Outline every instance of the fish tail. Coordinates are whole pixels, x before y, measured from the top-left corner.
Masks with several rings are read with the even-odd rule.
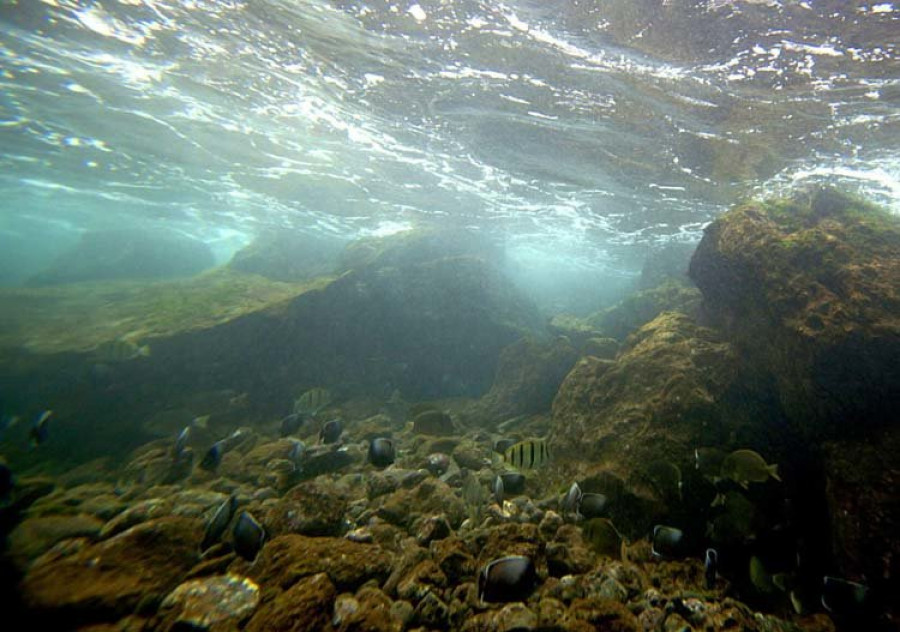
[[[778,464],[772,464],[767,467],[769,474],[777,481],[781,482],[782,480],[778,474]]]

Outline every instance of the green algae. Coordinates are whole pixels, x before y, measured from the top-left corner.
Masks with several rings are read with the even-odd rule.
[[[171,281],[142,282],[136,281],[94,282],[39,288],[16,288],[0,290],[0,349],[16,349],[34,353],[85,352],[103,342],[121,337],[143,342],[176,333],[212,327],[250,313],[283,305],[299,295],[326,287],[334,277],[322,277],[302,283],[285,283],[221,268],[188,279]]]

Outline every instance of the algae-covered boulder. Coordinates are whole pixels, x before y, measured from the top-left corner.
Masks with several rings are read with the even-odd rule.
[[[695,446],[721,443],[727,436],[727,395],[737,376],[731,348],[714,331],[696,325],[687,315],[666,311],[631,336],[615,362],[588,356],[580,360],[565,379],[553,404],[553,445],[556,455],[575,457],[610,469],[625,478],[641,463],[666,462],[682,465],[691,460]]]
[[[142,524],[105,541],[82,548],[62,558],[46,557],[30,568],[21,585],[23,599],[36,619],[52,629],[71,629],[80,624],[113,620],[133,612],[142,603],[157,603],[180,583],[185,574],[196,561],[202,532],[200,521],[170,516]]]
[[[668,279],[659,286],[638,291],[622,300],[620,303],[592,315],[586,319],[588,325],[597,332],[595,336],[609,337],[622,341],[630,334],[665,311],[678,311],[692,316],[696,314],[701,299],[697,289],[679,281]]]
[[[273,280],[290,282],[306,280],[314,277],[327,275],[333,272],[346,242],[332,237],[310,235],[296,231],[280,230],[269,230],[257,235],[253,242],[235,254],[228,265],[233,269],[246,273],[259,275]]]
[[[485,237],[469,231],[457,229],[420,228],[388,236],[364,238],[349,244],[341,255],[339,269],[343,271],[368,269],[375,270],[386,268],[408,268],[441,258],[466,257],[475,257],[496,265],[500,260],[500,250]]]
[[[780,400],[787,415],[808,438],[836,436],[896,420],[896,406],[900,398],[900,261],[900,221],[883,210],[830,189],[816,189],[785,200],[748,203],[738,206],[709,225],[692,261],[690,273],[703,295],[703,309],[710,322],[726,331],[748,362],[774,375]]]
[[[213,254],[207,244],[177,231],[163,228],[148,229],[118,229],[91,231],[83,234],[80,240],[71,250],[60,255],[50,267],[32,278],[28,285],[39,286],[88,281],[120,279],[157,279],[190,276],[212,267],[215,263]]]

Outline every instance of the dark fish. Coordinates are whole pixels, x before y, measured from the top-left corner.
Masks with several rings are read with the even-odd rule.
[[[325,423],[320,430],[320,441],[325,444],[335,443],[340,439],[343,429],[341,422],[336,418]]]
[[[0,501],[6,500],[12,492],[14,485],[14,478],[11,469],[4,461],[0,460]]]
[[[447,472],[451,464],[450,458],[447,454],[441,453],[433,453],[426,456],[425,467],[432,475],[439,476]]]
[[[502,479],[498,474],[493,481],[492,488],[494,499],[501,508],[503,507],[504,495],[504,483]]]
[[[512,495],[522,494],[525,489],[525,483],[526,479],[524,475],[518,472],[504,472],[499,475],[503,483],[505,494]]]
[[[701,447],[694,450],[694,456],[695,468],[702,475],[710,479],[718,478],[721,471],[721,466],[726,456],[725,451],[712,447]]]
[[[368,460],[375,466],[381,468],[387,467],[393,463],[396,456],[394,444],[392,440],[387,438],[376,438],[370,442],[368,453]]]
[[[582,491],[576,482],[573,482],[563,499],[561,506],[561,509],[564,515],[569,514],[573,514],[577,517],[580,513],[579,510],[583,495]]]
[[[758,592],[767,594],[775,591],[776,587],[772,580],[772,575],[768,572],[760,558],[754,555],[749,559],[749,576],[751,583]]]
[[[280,427],[280,436],[285,437],[289,436],[297,432],[305,420],[305,416],[300,413],[293,413],[288,415],[281,420]]]
[[[208,449],[200,463],[199,462],[199,467],[207,471],[213,471],[218,468],[224,453],[224,450],[221,442],[216,442]]]
[[[712,548],[707,548],[705,554],[704,568],[705,580],[705,585],[708,590],[712,590],[714,588],[717,575],[718,561],[718,554],[716,550]]]
[[[860,615],[866,612],[869,598],[869,588],[863,584],[830,576],[825,576],[821,601],[822,605],[830,612],[840,616],[851,615]]]
[[[219,541],[225,532],[233,517],[237,507],[238,503],[236,495],[232,495],[222,502],[206,525],[204,536],[201,546],[201,551],[207,550]]]
[[[524,601],[531,594],[538,584],[537,574],[533,563],[530,558],[523,556],[509,556],[491,561],[482,569],[478,579],[478,597],[484,602],[509,602]]]
[[[45,410],[38,415],[29,431],[29,438],[32,446],[35,447],[44,443],[49,438],[49,420],[53,413],[52,410]]]
[[[513,439],[504,438],[506,439],[500,439],[495,442],[493,448],[494,451],[502,455],[505,454],[508,449],[515,445],[516,441]]]
[[[661,525],[657,525],[653,527],[651,553],[657,557],[676,557],[683,553],[684,535],[682,530],[673,527]]]
[[[608,500],[606,495],[598,493],[584,493],[581,498],[579,509],[579,513],[586,519],[598,518],[602,516],[606,507]]]
[[[262,547],[266,539],[266,534],[265,530],[255,519],[252,515],[247,512],[242,512],[238,518],[233,529],[234,547],[237,554],[249,561],[253,561]]]
[[[527,440],[518,443],[508,448],[504,455],[506,461],[519,469],[529,469],[537,467],[544,464],[549,460],[550,456],[549,448],[544,440]]]
[[[622,557],[623,541],[622,536],[608,518],[594,518],[585,522],[582,526],[582,536],[585,541],[588,542],[595,551],[603,555],[607,555],[611,557],[618,558]]]

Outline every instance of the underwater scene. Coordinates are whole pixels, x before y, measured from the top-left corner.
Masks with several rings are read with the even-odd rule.
[[[94,632],[280,631],[809,632],[900,631],[900,3],[870,0],[6,0],[0,3],[0,608],[3,630]]]

